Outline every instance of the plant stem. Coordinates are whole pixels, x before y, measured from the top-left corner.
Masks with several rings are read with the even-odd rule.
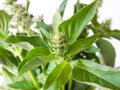
[[[28,73],[30,76],[34,84],[34,86],[35,86],[37,90],[39,90],[40,87],[39,86],[32,72],[30,71],[28,71]]]
[[[65,90],[65,86],[63,84],[62,89],[63,90]]]
[[[27,12],[29,7],[30,1],[29,0],[26,0],[26,8],[25,6],[26,10]]]
[[[72,90],[72,79],[71,79],[68,84],[68,90]]]

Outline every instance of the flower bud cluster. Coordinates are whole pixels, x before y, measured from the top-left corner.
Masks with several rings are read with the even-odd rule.
[[[63,49],[66,47],[65,44],[65,36],[64,38],[63,34],[59,33],[54,33],[56,34],[53,34],[51,41],[53,50],[54,52],[55,53],[59,55],[62,53],[63,53]]]
[[[8,13],[12,16],[10,24],[11,28],[13,28],[13,30],[16,29],[16,33],[22,33],[20,32],[25,33],[27,33],[25,32],[30,33],[34,31],[31,31],[31,27],[35,22],[33,15],[28,12],[24,5],[20,4],[17,3],[17,0],[5,0],[4,3],[5,8],[8,8],[6,9]]]

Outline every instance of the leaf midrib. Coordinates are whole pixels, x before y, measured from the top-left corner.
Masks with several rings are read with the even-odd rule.
[[[67,64],[68,63],[64,62],[65,64],[61,71],[60,72],[53,81],[53,82],[48,88],[56,81],[54,80],[58,80],[57,79],[63,71],[64,67],[65,68]]]
[[[86,70],[88,69],[84,68],[83,68],[79,66],[75,66],[78,67],[79,67],[84,70],[87,71],[87,72],[92,74],[93,75],[94,75],[100,79],[99,75],[94,74],[91,72]],[[115,85],[115,86],[120,88],[117,84],[116,86],[116,84],[104,79],[104,78],[100,78],[105,81],[111,84]]]

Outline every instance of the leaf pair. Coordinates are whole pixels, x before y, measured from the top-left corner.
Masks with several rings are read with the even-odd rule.
[[[37,68],[39,66],[52,60],[52,56],[50,56],[50,51],[47,49],[43,47],[37,47],[35,48],[28,52],[28,53],[25,58],[20,64],[18,68],[19,75],[20,75],[30,70]]]
[[[59,25],[59,31],[62,31],[66,36],[68,46],[69,45],[73,44],[77,39],[80,35],[85,27],[88,23],[94,16],[96,12],[96,2],[93,2],[93,3],[83,8],[78,12],[75,14],[69,19],[65,21]]]

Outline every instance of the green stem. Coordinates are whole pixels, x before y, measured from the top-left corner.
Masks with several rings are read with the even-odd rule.
[[[33,82],[35,87],[36,87],[37,90],[39,90],[40,87],[39,86],[36,80],[36,79],[31,71],[28,71],[28,73],[30,76]]]
[[[68,90],[72,90],[72,79],[71,79],[68,84]]]
[[[65,90],[65,86],[63,84],[62,89],[63,90]]]
[[[26,0],[26,8],[25,6],[26,10],[27,12],[30,4],[30,1],[28,0]]]

